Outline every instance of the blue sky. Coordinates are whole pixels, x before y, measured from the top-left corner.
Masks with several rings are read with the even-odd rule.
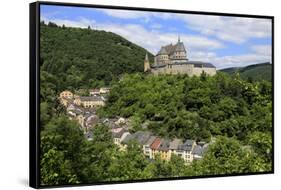
[[[269,61],[271,63],[271,20],[265,19],[248,18],[198,15],[190,14],[182,14],[124,10],[104,9],[45,5],[41,5],[41,20],[48,22],[52,21],[60,25],[85,28],[89,26],[94,29],[109,31],[116,33],[156,54],[160,47],[168,44],[177,42],[179,35],[182,42],[184,42],[189,60],[199,60],[213,63],[219,69],[224,68],[242,66]]]

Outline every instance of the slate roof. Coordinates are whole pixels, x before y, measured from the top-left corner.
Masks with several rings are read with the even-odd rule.
[[[193,140],[187,139],[184,143],[184,145],[188,145],[192,146],[193,145],[195,141]]]
[[[120,139],[120,142],[124,142],[123,141],[128,135],[130,135],[130,133],[126,131],[126,132],[123,133]]]
[[[116,128],[118,129],[113,129],[111,130],[113,138],[121,138],[121,137],[123,134],[124,133],[127,131],[123,128]]]
[[[150,136],[150,137],[146,143],[145,144],[149,146],[155,141],[156,137],[157,136]]]
[[[86,126],[90,126],[98,123],[99,119],[97,115],[90,115],[89,117],[85,118],[85,122]]]
[[[154,64],[150,66],[152,67],[150,68],[161,68],[166,67],[166,64]]]
[[[100,96],[82,96],[80,97],[81,101],[103,101],[102,97]]]
[[[163,45],[157,54],[158,55],[170,55],[174,53],[175,52],[186,52],[183,42],[178,41],[177,44],[173,45],[171,44],[164,46]]]
[[[188,61],[189,64],[193,64],[195,66],[193,67],[202,68],[202,67],[209,68],[214,68],[216,67],[212,64],[207,62],[197,61]]]
[[[174,51],[177,52],[186,52],[183,42],[178,42],[175,46],[175,47]]]
[[[203,147],[203,154],[208,150],[209,146],[208,142],[207,144],[204,144]]]
[[[203,154],[203,150],[202,146],[198,145],[196,145],[193,150],[192,153],[192,154],[200,156],[204,155]]]
[[[194,65],[195,68],[217,68],[211,63],[204,62],[198,61],[181,61],[177,62],[174,62],[170,65],[184,65],[188,64],[190,65]],[[156,68],[154,69],[161,68],[168,66],[166,65],[168,64],[154,64],[150,66],[152,67],[150,68]]]
[[[165,46],[164,47],[168,53],[169,55],[173,53],[175,50],[175,45],[170,44]]]
[[[132,139],[133,141],[134,137],[132,134],[128,134],[121,142],[121,143],[126,144],[128,144]]]
[[[186,140],[185,143],[179,146],[179,150],[190,151],[192,150],[192,144],[196,141],[192,140]]]
[[[181,145],[182,144],[182,140],[180,139],[174,139],[174,140],[170,142],[170,144],[169,149],[173,150],[177,150],[180,144]]]
[[[151,135],[151,134],[150,132],[142,131],[138,131],[134,134],[135,136],[135,138],[138,143],[143,145],[144,144],[148,141]]]
[[[168,151],[169,149],[170,141],[167,139],[163,139],[165,140],[162,140],[158,148],[159,151]]]
[[[84,112],[80,109],[74,109],[76,110],[71,110],[72,112],[78,115],[83,113]]]
[[[165,47],[161,47],[160,51],[156,54],[158,55],[167,55],[168,53]]]

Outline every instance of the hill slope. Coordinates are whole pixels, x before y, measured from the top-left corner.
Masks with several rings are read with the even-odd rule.
[[[244,67],[238,67],[228,68],[220,70],[222,72],[226,73],[230,75],[233,75],[238,72],[243,79],[247,79],[251,78],[253,80],[264,80],[271,81],[272,79],[272,64],[268,63],[260,63],[262,64],[257,64],[251,65]]]
[[[121,74],[126,73],[143,72],[143,63],[146,51],[145,49],[134,44],[120,36],[114,33],[96,30],[76,28],[60,27],[53,23],[47,25],[41,22],[40,57],[41,70],[53,75],[58,79],[57,84],[59,89],[61,90],[65,88],[90,88],[99,85],[107,85],[111,81],[118,78]],[[152,60],[152,54],[149,53],[149,56]]]

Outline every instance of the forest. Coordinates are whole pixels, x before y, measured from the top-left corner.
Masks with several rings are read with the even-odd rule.
[[[233,67],[220,70],[222,72],[226,73],[230,75],[234,75],[239,72],[241,78],[247,80],[251,80],[256,81],[263,80],[272,81],[272,71],[273,67],[271,63],[267,62],[265,63],[263,63],[255,64],[243,67]]]
[[[143,48],[135,44],[116,34],[100,30],[87,29],[59,26],[54,23],[50,22],[46,25],[42,20],[40,30],[40,70],[46,72],[52,77],[54,77],[58,80],[56,84],[59,91],[69,88],[73,89],[90,87],[94,88],[109,85],[113,81],[119,80],[120,76],[124,73],[128,73],[143,72],[143,62],[147,51],[150,61],[152,61],[152,54]]]
[[[88,141],[84,136],[77,123],[68,119],[65,115],[63,108],[57,107],[51,118],[43,109],[41,121],[45,123],[41,135],[41,178],[42,184],[68,184],[131,180],[153,179],[171,177],[235,174],[241,174],[259,172],[269,172],[272,168],[272,117],[271,84],[265,81],[251,83],[243,80],[238,77],[232,78],[220,73],[213,77],[202,75],[198,77],[190,77],[182,75],[168,75],[156,76],[141,74],[125,74],[117,84],[113,85],[106,107],[99,110],[99,114],[109,117],[119,115],[132,119],[134,126],[133,130],[139,130],[141,122],[149,122],[147,129],[160,136],[176,137],[185,139],[190,138],[199,141],[208,141],[215,139],[202,159],[194,161],[189,165],[185,165],[181,158],[173,155],[171,161],[165,161],[158,158],[153,161],[146,160],[140,148],[136,144],[132,144],[128,147],[128,151],[119,151],[117,146],[113,144],[112,136],[104,125],[98,125],[93,128],[93,141]]]
[[[272,83],[264,80],[243,80],[238,73],[230,76],[220,72],[211,78],[204,73],[199,77],[190,77],[186,75],[161,75],[157,76],[141,73],[145,50],[112,33],[87,29],[60,27],[53,23],[41,23],[40,98],[40,121],[41,125],[40,146],[40,173],[41,185],[58,185],[96,183],[110,181],[118,181],[152,179],[209,175],[242,174],[272,171]],[[117,146],[113,144],[112,137],[105,125],[98,125],[93,128],[93,141],[88,141],[84,136],[77,122],[69,120],[65,113],[65,108],[60,105],[57,98],[60,91],[65,90],[89,89],[104,85],[110,86],[111,90],[105,107],[98,110],[98,114],[102,117],[110,117],[121,116],[132,120],[132,131],[143,130],[148,130],[162,137],[175,137],[185,139],[194,139],[198,141],[213,142],[201,160],[196,160],[189,165],[185,165],[183,159],[173,155],[170,162],[159,159],[152,161],[146,159],[136,143],[129,144],[128,151],[119,151]],[[147,127],[143,128],[144,122]]]

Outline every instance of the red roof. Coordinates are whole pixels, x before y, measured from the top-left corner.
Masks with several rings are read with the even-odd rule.
[[[161,139],[160,138],[156,138],[151,145],[150,148],[156,150],[159,146],[161,143]]]

